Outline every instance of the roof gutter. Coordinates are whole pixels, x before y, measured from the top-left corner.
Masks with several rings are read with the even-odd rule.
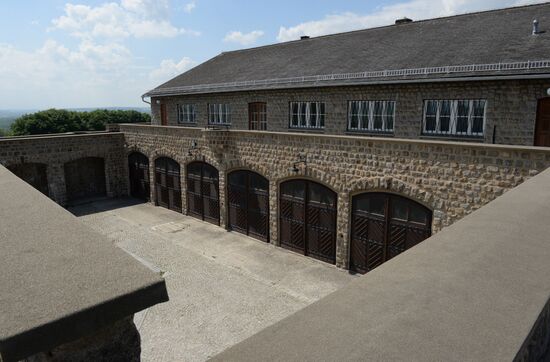
[[[141,96],[142,103],[143,102],[147,104],[151,105],[151,102],[146,101],[145,98],[146,97],[150,96],[147,94],[145,94]]]
[[[433,83],[458,82],[485,81],[519,80],[542,79],[550,79],[550,73],[542,73],[540,74],[523,74],[509,75],[487,76],[463,77],[449,77],[405,79],[383,80],[374,80],[370,81],[366,80],[332,82],[328,83],[297,83],[289,84],[267,85],[252,87],[239,87],[220,89],[221,88],[209,89],[198,89],[194,91],[183,91],[173,90],[159,91],[152,93],[152,90],[146,93],[141,97],[161,96],[173,96],[191,94],[223,93],[256,90],[267,90],[294,89],[318,87],[332,87],[362,85],[377,85],[410,84]]]

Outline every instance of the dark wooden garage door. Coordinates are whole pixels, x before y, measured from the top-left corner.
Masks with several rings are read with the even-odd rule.
[[[106,185],[105,176],[104,159],[95,157],[87,157],[65,163],[64,168],[67,196],[68,202],[72,202],[77,200],[82,199],[106,196]]]
[[[182,203],[181,192],[180,169],[178,162],[170,158],[162,157],[155,160],[155,181],[156,205],[164,207],[174,211],[181,212],[182,210],[181,201]]]
[[[350,265],[350,270],[359,273],[366,273],[388,260],[428,238],[431,234],[431,228],[432,212],[425,207],[409,199],[397,195],[382,193],[365,193],[353,197],[352,208],[352,219]]]
[[[267,179],[256,173],[244,170],[231,172],[228,176],[229,228],[231,229],[254,237],[267,242],[269,237],[269,183]]]
[[[187,211],[188,215],[219,225],[219,174],[216,168],[204,162],[193,162],[187,165]]]
[[[336,247],[336,240],[337,194],[323,185],[307,180],[292,180],[280,184],[280,232],[281,246],[330,263],[335,263]]]
[[[150,200],[149,166],[149,161],[147,157],[143,153],[135,152],[130,154],[128,158],[129,166],[130,188],[130,192],[131,196],[144,200]]]
[[[49,190],[47,176],[47,165],[40,163],[24,163],[8,166],[8,169],[20,178],[44,194],[48,196],[49,194]]]

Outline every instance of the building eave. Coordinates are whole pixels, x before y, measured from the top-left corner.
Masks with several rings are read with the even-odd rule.
[[[242,91],[303,88],[337,86],[395,84],[444,82],[492,80],[501,80],[550,78],[550,73],[544,73],[550,71],[550,60],[508,63],[479,64],[459,66],[452,66],[366,72],[343,74],[335,74],[246,81],[212,84],[204,84],[178,87],[162,88],[153,89],[144,94],[143,97],[166,96],[193,94],[220,93]]]

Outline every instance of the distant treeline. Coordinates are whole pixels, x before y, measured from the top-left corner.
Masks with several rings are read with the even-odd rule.
[[[150,114],[140,112],[133,110],[96,110],[87,112],[83,112],[53,109],[43,111],[24,115],[18,118],[11,124],[10,129],[5,135],[18,136],[22,135],[45,134],[84,131],[98,131],[105,130],[107,123],[133,123],[150,122]],[[0,136],[2,136],[2,131],[0,128]]]

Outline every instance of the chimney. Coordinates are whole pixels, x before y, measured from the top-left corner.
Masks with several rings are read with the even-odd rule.
[[[395,24],[398,25],[409,23],[413,22],[413,20],[406,17],[405,17],[395,20]]]
[[[536,35],[540,33],[539,28],[539,23],[537,19],[536,18],[533,22],[532,35]]]
[[[305,40],[311,38],[309,36],[305,35],[303,36],[302,37],[301,35],[300,40]]]

